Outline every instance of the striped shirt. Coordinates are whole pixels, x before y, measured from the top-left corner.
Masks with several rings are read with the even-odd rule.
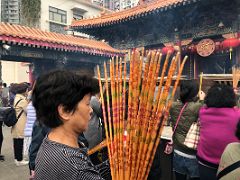
[[[87,155],[87,150],[85,147],[81,148],[75,148],[62,144],[55,142],[50,140],[46,137],[43,141],[38,153],[36,160],[35,176],[35,180],[92,180],[102,180],[102,179],[98,171],[97,171]]]

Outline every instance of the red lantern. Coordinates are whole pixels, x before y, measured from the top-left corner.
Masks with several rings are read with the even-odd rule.
[[[232,54],[233,48],[237,47],[237,45],[238,47],[240,43],[238,39],[236,38],[231,38],[224,40],[222,43],[223,48],[229,48],[230,52],[230,61],[232,58]]]
[[[167,54],[169,51],[171,55],[174,51],[174,47],[172,46],[165,46],[167,47],[163,47],[162,50],[162,54]]]

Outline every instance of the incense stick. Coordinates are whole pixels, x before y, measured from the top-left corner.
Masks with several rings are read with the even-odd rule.
[[[111,140],[109,139],[108,128],[107,120],[106,115],[105,106],[103,93],[103,89],[101,81],[100,70],[98,65],[97,68],[99,82],[100,92],[102,103],[101,101],[103,113],[104,123],[104,125],[106,136],[108,151],[110,165],[111,171],[111,175],[113,180],[115,180],[114,171],[114,169],[112,157],[112,151]]]
[[[165,109],[164,119],[159,128],[158,134],[156,139],[155,142],[152,154],[155,154],[158,146],[160,142],[162,132],[163,128],[164,125],[166,120],[168,119],[169,115],[169,111],[171,107],[172,103],[174,99],[175,94],[179,83],[184,66],[188,57],[186,55],[185,57],[180,66],[180,67],[177,78],[175,82],[171,96],[171,98],[168,103],[167,106],[166,111]],[[143,179],[146,179],[148,174],[149,174],[151,167],[152,164],[154,159],[154,156],[151,156],[150,159],[147,169],[147,170]]]
[[[130,58],[130,70],[128,96],[126,95],[126,79],[127,75],[126,58],[124,60],[124,67],[122,67],[122,59],[116,58],[115,62],[114,57],[110,63],[110,80],[112,104],[109,99],[110,95],[109,91],[107,69],[106,64],[104,64],[105,83],[106,87],[108,118],[106,116],[106,109],[102,103],[106,135],[106,138],[109,154],[110,165],[112,178],[115,180],[147,179],[159,141],[162,130],[162,126],[168,117],[169,110],[177,87],[179,82],[186,58],[181,64],[170,101],[168,98],[172,81],[178,62],[180,59],[180,53],[173,57],[168,73],[167,68],[169,63],[170,53],[167,54],[162,70],[160,81],[157,94],[155,99],[156,84],[161,64],[162,55],[158,52],[154,51],[149,52],[147,56],[147,61],[142,75],[143,59],[138,51],[133,51]],[[127,128],[124,128],[124,120],[126,116],[125,112],[126,108],[126,98],[128,97]],[[98,68],[98,74],[101,98],[104,104],[99,66]],[[123,137],[125,129],[127,131],[126,146]],[[164,76],[167,72],[167,78],[162,92],[164,80]]]

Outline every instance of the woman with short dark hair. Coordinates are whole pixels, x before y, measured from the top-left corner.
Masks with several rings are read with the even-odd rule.
[[[90,106],[90,99],[92,94],[95,93],[95,89],[96,85],[94,84],[92,79],[85,76],[80,76],[68,71],[61,70],[57,70],[38,77],[32,96],[33,104],[36,110],[37,118],[38,121],[51,128],[50,132],[45,138],[40,148],[36,159],[35,176],[35,180],[48,180],[49,178],[52,180],[69,180],[92,179],[101,179],[100,175],[91,162],[87,154],[86,149],[83,143],[79,143],[78,138],[79,134],[86,130],[92,113],[92,109]]]
[[[217,168],[218,168],[221,156],[226,146],[230,143],[239,141],[234,135],[233,131],[234,132],[237,124],[240,118],[240,113],[239,109],[235,107],[236,105],[236,99],[235,94],[232,87],[222,84],[217,84],[210,88],[205,99],[206,106],[201,108],[199,113],[200,121],[200,139],[197,151],[197,155],[199,162],[200,180],[212,180],[216,179]]]

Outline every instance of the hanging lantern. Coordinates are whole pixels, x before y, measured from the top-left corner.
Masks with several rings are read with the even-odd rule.
[[[224,40],[222,43],[223,48],[229,48],[230,54],[230,61],[232,58],[232,54],[233,48],[237,47],[240,43],[238,39],[236,38],[231,38]]]
[[[174,51],[174,47],[172,46],[165,46],[167,47],[163,47],[162,50],[162,54],[164,54],[164,55],[168,53],[169,51],[171,55]]]

